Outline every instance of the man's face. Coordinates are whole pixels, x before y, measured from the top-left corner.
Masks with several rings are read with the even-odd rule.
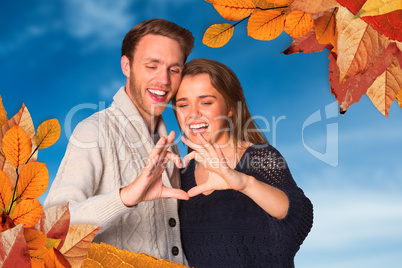
[[[162,114],[167,105],[175,94],[180,84],[182,71],[184,67],[184,54],[178,42],[170,38],[163,36],[150,34],[143,37],[136,46],[129,72],[129,91],[130,97],[143,117],[157,116]]]

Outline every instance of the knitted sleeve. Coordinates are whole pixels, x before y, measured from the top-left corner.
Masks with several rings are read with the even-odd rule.
[[[281,232],[290,232],[300,246],[313,226],[313,206],[309,199],[305,196],[303,191],[297,185],[293,179],[284,157],[273,147],[271,145],[265,146],[256,145],[250,150],[248,150],[248,155],[243,161],[240,167],[241,171],[256,178],[261,181],[277,188],[285,192],[288,197],[290,202],[288,212],[285,218],[280,220],[274,219],[276,218],[271,219],[275,227],[281,230]]]
[[[104,167],[106,162],[110,161],[105,154],[106,147],[101,145],[104,133],[100,131],[99,125],[95,122],[100,120],[85,120],[78,124],[71,137],[65,154],[55,179],[53,182],[48,195],[44,203],[45,208],[69,203],[70,217],[71,224],[90,224],[98,226],[105,227],[129,211],[130,209],[123,204],[120,198],[118,185],[114,185],[115,178],[104,178]],[[100,183],[107,184],[110,189],[110,193],[97,194]]]

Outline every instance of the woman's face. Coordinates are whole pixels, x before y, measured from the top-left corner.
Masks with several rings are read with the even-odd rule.
[[[195,142],[199,143],[196,137],[197,133],[201,133],[207,141],[213,144],[224,144],[228,142],[230,137],[229,128],[233,129],[231,120],[232,112],[227,105],[222,95],[211,85],[209,74],[200,74],[195,76],[185,76],[182,81],[176,96],[177,114],[179,125],[189,139]]]

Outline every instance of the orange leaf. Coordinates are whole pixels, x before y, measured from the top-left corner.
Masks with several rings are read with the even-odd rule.
[[[42,123],[38,128],[37,133],[36,144],[40,150],[41,149],[47,148],[52,145],[59,139],[61,131],[60,126],[60,125],[57,119],[51,119]]]
[[[47,239],[47,235],[42,232],[32,229],[24,228],[24,236],[29,250],[35,250],[41,248],[45,246]]]
[[[59,239],[61,240],[59,245],[58,245],[57,249],[61,250],[60,249],[63,245],[63,244],[68,232],[70,223],[70,215],[68,207],[68,203],[67,205],[55,206],[45,210],[42,215],[41,219],[39,221],[34,227],[37,230],[39,230],[46,234],[48,238]]]
[[[382,114],[388,117],[388,112],[391,105],[398,93],[402,88],[402,71],[398,61],[395,57],[390,65],[385,72],[378,76],[367,92],[367,94],[373,103]]]
[[[0,141],[6,132],[13,126],[18,125],[30,136],[33,148],[32,150],[36,149],[33,147],[36,147],[35,142],[36,137],[32,119],[28,110],[25,105],[22,105],[20,111],[15,115],[5,124],[1,127],[0,136]],[[16,179],[17,179],[17,175],[15,171],[15,167],[12,166],[6,159],[4,155],[3,150],[0,150],[0,168],[7,174],[11,181],[11,185],[15,185]],[[30,162],[36,161],[38,150],[31,158]],[[0,149],[2,146],[1,141],[0,143]]]
[[[294,38],[292,44],[285,51],[281,52],[286,55],[303,52],[306,53],[319,52],[325,49],[326,48],[331,49],[332,47],[331,45],[325,44],[327,45],[319,44],[316,38],[316,34],[314,30],[311,30],[308,34],[298,38]]]
[[[224,18],[230,20],[240,20],[246,17],[254,11],[256,7],[253,2],[252,0],[214,0],[213,5],[220,15]]]
[[[336,45],[336,29],[335,16],[337,9],[333,10],[335,11],[325,13],[314,21],[314,26],[318,43],[322,44],[326,44],[331,43],[332,45]]]
[[[337,60],[337,64],[340,70],[340,83],[344,83],[348,78],[360,73],[364,73],[375,61],[388,46],[389,42],[388,38],[380,34],[369,25],[360,19],[352,20],[353,14],[345,8],[339,8],[336,17],[337,28],[338,32],[337,51],[338,56]]]
[[[28,200],[22,200],[17,206],[12,216],[13,219],[16,224],[23,223],[24,227],[31,227],[35,225],[41,217],[43,210],[43,209],[40,203],[37,199],[30,199]]]
[[[11,190],[11,182],[7,175],[1,170],[0,171],[0,210],[6,208],[6,207],[8,203],[11,198],[12,193]]]
[[[285,14],[279,11],[275,10],[269,10],[265,11],[257,11],[250,16],[247,28],[248,31],[248,35],[255,39],[262,40],[272,40],[279,36],[282,32],[284,28],[285,18]]]
[[[32,145],[31,140],[27,133],[23,129],[17,125],[16,125],[9,129],[6,133],[3,138],[2,143],[2,148],[5,156],[8,161],[16,168],[17,168],[24,164],[28,159],[32,151]]]
[[[44,262],[45,268],[58,268],[71,267],[71,265],[70,264],[58,250],[54,248],[52,248],[45,254],[44,258]]]
[[[96,226],[90,225],[70,225],[68,234],[65,241],[63,246],[60,251],[73,267],[80,267],[82,262],[85,257],[95,235],[101,228]]]
[[[210,26],[206,31],[203,38],[202,43],[210,47],[215,47],[213,48],[221,47],[227,43],[230,39],[232,36],[234,31],[234,27],[230,24],[225,23],[223,24],[215,24]]]
[[[291,36],[296,38],[299,37],[306,35],[312,28],[314,24],[314,21],[311,14],[305,12],[299,11],[293,11],[286,16],[284,31],[287,33]]]
[[[49,181],[49,177],[48,170],[45,163],[33,162],[34,163],[29,163],[25,165],[21,170],[19,179],[17,187],[19,196],[22,199],[33,199],[38,197],[42,195],[46,190],[48,186]]]
[[[399,89],[398,95],[397,93],[396,99],[398,102],[401,108],[402,108],[402,88],[400,91]]]
[[[7,114],[7,113],[4,107],[1,96],[0,94],[0,127],[1,127],[8,121]]]
[[[32,268],[42,268],[44,267],[44,263],[43,259],[33,258],[31,258],[31,262]]]
[[[4,231],[8,230],[14,227],[15,227],[15,225],[13,221],[5,211],[3,211],[1,215],[0,232],[0,233]]]
[[[339,7],[341,5],[335,0],[294,0],[291,4],[289,8],[293,11],[294,10],[303,11],[311,14],[315,14],[319,13],[324,12],[335,7]]]
[[[252,0],[252,1],[256,7],[262,9],[275,8],[279,9],[280,7],[287,8],[289,5],[293,0]]]
[[[18,226],[0,233],[0,267],[31,267],[31,262],[29,253],[28,248],[25,241],[23,229],[23,225],[18,225]]]

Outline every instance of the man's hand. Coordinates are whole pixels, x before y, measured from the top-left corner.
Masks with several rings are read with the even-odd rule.
[[[173,161],[180,169],[182,166],[180,157],[172,153],[167,151],[174,139],[175,135],[174,130],[166,137],[161,137],[149,155],[147,161],[146,165],[139,177],[134,180],[131,184],[121,189],[120,193],[120,197],[123,203],[127,206],[133,206],[143,201],[148,201],[163,198],[173,198],[187,200],[189,199],[189,195],[185,191],[178,189],[168,188],[162,184],[162,174],[168,162]]]

